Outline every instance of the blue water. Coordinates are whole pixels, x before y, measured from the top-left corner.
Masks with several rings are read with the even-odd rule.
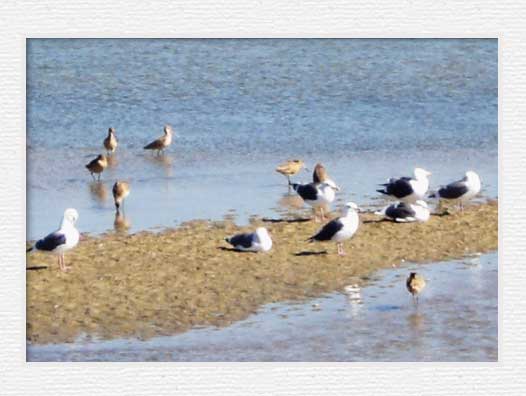
[[[34,239],[56,227],[65,207],[75,207],[80,211],[79,229],[89,232],[102,232],[114,226],[111,186],[118,177],[131,181],[132,190],[125,207],[132,231],[159,226],[169,226],[194,218],[219,218],[234,208],[240,223],[253,214],[273,216],[284,214],[278,203],[287,191],[284,178],[273,171],[277,164],[289,158],[303,158],[311,168],[320,160],[343,189],[338,203],[352,199],[363,205],[374,200],[376,184],[391,176],[409,175],[416,165],[432,170],[432,186],[458,179],[470,168],[481,174],[485,196],[497,197],[498,163],[498,82],[497,41],[468,39],[366,40],[362,39],[284,40],[176,40],[30,39],[27,52],[28,239]],[[114,166],[103,173],[103,185],[94,185],[84,165],[102,151],[102,141],[109,126],[115,127],[119,141]],[[165,158],[157,159],[142,151],[142,146],[160,135],[165,123],[173,125],[177,135]],[[311,175],[304,173],[296,179],[307,181]]]

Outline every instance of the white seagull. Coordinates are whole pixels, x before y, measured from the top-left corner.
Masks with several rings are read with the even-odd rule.
[[[70,208],[65,210],[60,227],[57,231],[51,233],[44,238],[37,241],[35,245],[26,250],[29,252],[34,249],[45,252],[48,252],[58,256],[58,263],[61,270],[65,272],[70,268],[65,265],[64,256],[65,252],[73,248],[78,244],[80,236],[78,231],[75,227],[75,224],[79,216],[77,210]]]
[[[323,210],[323,206],[332,203],[335,198],[335,192],[341,190],[332,180],[328,179],[326,181],[319,183],[298,184],[296,183],[291,184],[293,188],[304,201],[306,203],[313,207],[315,214],[315,220],[317,220],[316,213],[316,209],[319,208],[321,213],[321,219],[325,218]]]
[[[425,222],[429,220],[430,216],[430,211],[426,202],[422,200],[418,200],[413,204],[409,204],[403,202],[387,206],[380,211],[375,212],[376,215],[380,215],[390,219],[396,222]]]
[[[431,173],[421,168],[415,168],[414,173],[414,178],[406,177],[402,177],[398,179],[394,178],[390,178],[387,183],[380,185],[384,186],[384,190],[376,190],[379,192],[397,199],[403,202],[412,203],[423,199],[429,187],[429,182],[428,177]]]
[[[272,247],[272,240],[269,233],[265,227],[259,227],[252,233],[242,233],[234,235],[235,236],[225,238],[225,241],[232,245],[235,249],[240,251],[265,252],[269,251]]]
[[[311,242],[318,241],[332,241],[337,243],[338,255],[345,255],[343,248],[343,241],[352,237],[357,230],[359,225],[358,206],[352,202],[348,202],[344,207],[342,211],[343,216],[332,220],[323,226],[314,236],[310,237],[307,241]]]
[[[477,173],[473,171],[467,171],[464,178],[449,184],[446,186],[440,188],[437,192],[430,195],[431,198],[436,198],[448,200],[459,200],[460,208],[463,212],[463,203],[475,197],[481,191],[481,180]]]

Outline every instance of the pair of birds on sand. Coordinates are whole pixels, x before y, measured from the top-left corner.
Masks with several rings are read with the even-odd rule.
[[[144,147],[145,150],[150,150],[157,151],[157,155],[165,150],[172,142],[173,130],[170,125],[164,125],[164,135],[153,141]],[[99,154],[95,159],[89,162],[86,166],[94,180],[97,173],[99,181],[103,171],[108,167],[108,159],[106,155]],[[103,144],[107,152],[107,155],[113,154],[117,147],[118,143],[114,128],[109,128],[107,137],[104,139]]]

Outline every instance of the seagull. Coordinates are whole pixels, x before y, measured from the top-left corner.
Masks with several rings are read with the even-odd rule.
[[[113,153],[116,149],[117,145],[117,141],[115,133],[115,129],[110,127],[108,131],[108,136],[104,139],[103,144],[108,154]]]
[[[314,236],[310,237],[307,241],[311,242],[318,241],[332,241],[337,243],[338,255],[345,255],[343,248],[343,241],[352,237],[358,229],[359,223],[359,217],[357,211],[360,208],[353,202],[348,202],[344,207],[342,211],[343,216],[333,219],[322,227]]]
[[[425,279],[420,275],[412,271],[406,281],[406,286],[409,292],[411,293],[416,304],[418,304],[418,294],[425,288],[426,284]]]
[[[100,176],[101,174],[108,165],[107,157],[101,154],[96,157],[96,158],[86,165],[86,167],[90,172],[90,173],[95,181],[94,173],[98,173],[98,179],[100,182]]]
[[[114,185],[113,186],[112,191],[114,199],[114,201],[117,213],[120,211],[120,205],[124,206],[123,203],[124,199],[128,196],[130,192],[130,188],[129,183],[128,183],[124,181],[116,181]]]
[[[430,217],[430,212],[428,206],[426,202],[422,200],[418,200],[413,204],[409,204],[403,202],[387,206],[380,211],[375,212],[376,215],[380,215],[390,219],[396,222],[426,222]]]
[[[459,201],[461,211],[463,211],[463,203],[475,197],[481,191],[481,180],[477,173],[473,171],[467,171],[464,178],[449,184],[445,187],[441,187],[437,192],[430,195],[430,198],[436,198],[448,200],[455,200]]]
[[[325,220],[323,206],[332,203],[335,198],[335,191],[339,191],[341,189],[331,180],[329,179],[321,183],[315,183],[301,184],[293,183],[291,184],[293,188],[304,201],[306,203],[313,207],[315,212],[315,219],[317,222],[316,209],[319,208],[321,213],[321,218]]]
[[[173,128],[169,125],[165,125],[164,128],[164,135],[145,146],[144,145],[144,149],[149,150],[157,150],[157,154],[159,154],[172,143]]]
[[[235,236],[225,238],[225,241],[232,245],[235,249],[240,251],[265,252],[269,251],[272,247],[272,241],[270,235],[265,227],[259,227],[252,233],[242,233],[234,235]]]
[[[70,208],[65,210],[61,224],[58,230],[37,241],[34,246],[31,247],[26,251],[29,252],[35,249],[41,251],[48,252],[58,256],[58,262],[60,269],[64,272],[68,271],[70,267],[65,265],[64,256],[64,252],[65,252],[73,248],[78,244],[80,236],[78,231],[75,227],[75,224],[79,216],[77,210]]]
[[[415,178],[406,177],[402,177],[398,179],[394,178],[390,178],[387,183],[380,185],[384,186],[384,190],[377,190],[378,192],[395,198],[403,202],[412,203],[423,199],[429,187],[429,182],[428,177],[431,173],[421,168],[415,168],[414,173]]]

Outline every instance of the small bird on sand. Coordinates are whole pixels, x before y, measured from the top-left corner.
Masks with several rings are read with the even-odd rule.
[[[100,178],[101,174],[108,165],[107,157],[101,154],[96,157],[96,158],[86,165],[86,167],[90,172],[90,173],[95,181],[95,178],[94,173],[98,174],[98,179],[100,182]]]
[[[418,294],[422,292],[426,285],[425,279],[421,275],[414,272],[411,272],[409,276],[406,281],[406,286],[408,291],[411,293],[416,304],[418,304]]]
[[[114,185],[113,186],[112,190],[114,201],[117,213],[119,213],[120,209],[121,204],[122,205],[124,211],[124,199],[129,195],[130,191],[130,187],[128,182],[122,181],[116,181]]]
[[[359,225],[358,207],[354,202],[349,202],[344,206],[342,216],[332,220],[326,224],[313,236],[307,240],[308,242],[321,241],[319,242],[328,241],[332,241],[337,243],[338,255],[345,255],[343,248],[343,242],[353,236],[357,230]]]
[[[311,183],[305,184],[291,183],[292,187],[304,201],[306,203],[313,207],[314,213],[314,220],[318,222],[317,209],[320,209],[321,219],[325,219],[324,206],[328,205],[334,201],[335,197],[335,192],[341,189],[330,179],[322,183]]]
[[[289,160],[279,165],[276,169],[277,172],[287,177],[290,187],[290,176],[292,176],[296,174],[304,167],[304,163],[302,160],[298,159],[293,159],[295,160]]]
[[[415,168],[414,173],[414,178],[407,177],[395,178],[390,178],[387,183],[381,184],[385,188],[382,190],[376,190],[381,193],[390,196],[403,202],[413,203],[424,198],[429,187],[429,182],[428,177],[431,173],[421,168]]]
[[[58,256],[58,260],[59,268],[64,272],[68,271],[70,267],[65,265],[64,256],[65,252],[73,248],[78,244],[80,236],[78,231],[75,227],[75,224],[79,217],[78,212],[74,209],[70,208],[65,210],[60,226],[58,230],[37,241],[34,246],[30,247],[27,251],[28,252],[35,250],[51,253]]]
[[[269,233],[265,227],[259,227],[252,233],[243,233],[234,235],[234,236],[225,238],[225,241],[232,245],[235,249],[240,251],[265,252],[269,251],[272,247],[272,240]]]
[[[171,144],[172,140],[173,130],[171,126],[169,125],[165,125],[164,128],[164,135],[145,146],[144,145],[144,149],[149,150],[157,150],[157,154],[159,154]]]
[[[113,153],[116,149],[118,143],[116,137],[115,133],[115,129],[110,127],[108,131],[108,136],[104,139],[103,144],[106,150],[107,150],[107,154],[109,154]]]
[[[467,171],[462,179],[451,183],[446,186],[442,187],[436,192],[430,195],[430,198],[437,198],[445,200],[450,200],[459,202],[460,210],[463,211],[463,204],[477,195],[481,189],[481,183],[479,175],[473,171]]]
[[[427,203],[422,200],[418,200],[413,204],[411,204],[402,202],[387,206],[380,211],[375,212],[376,215],[380,215],[392,220],[395,222],[425,222],[429,220],[430,216],[430,212]]]

